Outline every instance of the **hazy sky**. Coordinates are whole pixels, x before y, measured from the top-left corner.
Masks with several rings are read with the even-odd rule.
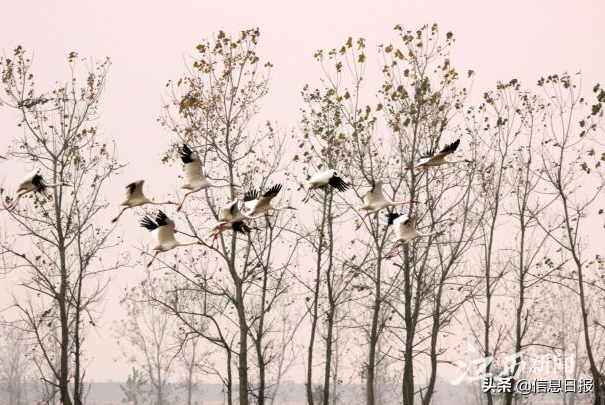
[[[256,26],[261,29],[260,56],[274,63],[270,92],[264,102],[262,117],[278,123],[280,128],[292,128],[299,118],[300,90],[305,82],[316,80],[320,72],[312,57],[313,50],[338,46],[350,35],[366,37],[369,47],[394,40],[393,25],[400,23],[410,30],[435,21],[444,31],[453,31],[457,40],[452,52],[452,63],[461,70],[472,69],[477,72],[474,89],[476,96],[498,81],[514,77],[531,84],[541,75],[556,72],[581,70],[586,87],[603,78],[603,51],[602,24],[605,19],[605,2],[601,1],[400,1],[232,1],[226,2],[160,1],[68,1],[39,2],[19,0],[3,3],[0,30],[0,48],[9,55],[17,44],[35,55],[34,71],[42,84],[66,77],[65,55],[76,50],[82,56],[111,57],[112,61],[107,88],[102,98],[100,127],[102,134],[116,139],[121,161],[130,163],[127,171],[112,182],[111,192],[116,202],[105,215],[108,220],[117,212],[125,183],[146,177],[148,193],[159,198],[172,190],[181,167],[158,167],[159,158],[170,138],[156,122],[167,80],[178,77],[184,71],[184,61],[198,43],[220,29],[230,33]],[[113,363],[119,353],[109,328],[114,318],[121,316],[118,301],[125,286],[144,276],[144,270],[138,267],[114,275],[104,321],[107,328],[91,333],[88,349],[93,358],[86,375],[94,380],[125,379],[129,369],[123,362]],[[22,131],[15,126],[16,112],[0,108],[0,152]],[[136,216],[128,212],[121,221],[121,232],[136,245],[149,240],[146,232],[138,228]],[[20,163],[7,162],[0,165],[0,178],[9,190],[18,179],[32,168]],[[0,279],[0,297],[11,282]],[[7,217],[0,212],[0,226],[5,227]],[[170,179],[169,188],[156,179]]]

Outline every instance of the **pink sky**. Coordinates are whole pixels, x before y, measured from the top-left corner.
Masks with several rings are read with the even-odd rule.
[[[338,46],[350,35],[366,37],[369,47],[394,40],[393,26],[399,23],[410,29],[435,21],[443,31],[453,31],[457,40],[452,53],[453,64],[461,70],[472,69],[477,71],[473,99],[497,82],[515,77],[526,83],[533,83],[541,74],[582,70],[585,87],[603,79],[603,52],[602,23],[605,19],[605,2],[599,1],[456,1],[407,2],[403,1],[232,1],[228,2],[160,1],[60,1],[51,2],[13,1],[3,5],[0,29],[0,48],[9,55],[17,44],[35,55],[34,70],[41,84],[66,77],[65,55],[72,50],[94,58],[111,57],[112,61],[107,88],[101,103],[101,133],[116,140],[121,161],[130,163],[125,173],[114,179],[110,196],[115,196],[115,203],[105,215],[108,220],[117,212],[117,206],[122,200],[124,185],[134,179],[147,178],[148,193],[159,198],[173,190],[181,167],[158,167],[159,157],[170,139],[156,122],[166,81],[177,77],[184,71],[184,61],[200,40],[221,29],[229,33],[257,25],[261,30],[260,56],[274,63],[270,94],[265,98],[262,117],[277,122],[281,129],[293,128],[300,117],[300,90],[305,82],[316,80],[320,73],[311,55],[317,49]],[[94,380],[124,380],[129,369],[123,362],[114,363],[118,350],[109,328],[113,319],[122,315],[118,303],[123,288],[144,276],[144,270],[136,267],[114,275],[106,307],[105,328],[91,333],[88,351],[93,357],[87,375]],[[10,143],[10,139],[20,134],[13,111],[0,108],[0,152]],[[128,213],[121,221],[120,231],[136,246],[149,241],[147,233],[137,227],[137,216]],[[31,168],[18,162],[7,162],[0,165],[0,180],[9,188]],[[0,279],[0,296],[11,285],[8,279]],[[172,179],[168,188],[151,178]],[[5,227],[6,216],[1,216],[0,226]]]

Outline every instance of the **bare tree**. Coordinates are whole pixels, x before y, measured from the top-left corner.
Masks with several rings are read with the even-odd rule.
[[[6,97],[2,100],[3,104],[15,108],[20,114],[19,126],[24,128],[24,136],[14,141],[11,156],[21,161],[40,167],[43,176],[54,183],[68,181],[72,187],[55,188],[49,193],[33,193],[30,204],[23,200],[18,208],[9,212],[11,221],[19,230],[1,240],[2,255],[12,259],[14,267],[23,274],[19,294],[14,296],[14,308],[18,318],[16,323],[25,333],[34,349],[33,358],[44,382],[56,388],[64,405],[79,405],[83,403],[86,393],[84,381],[85,369],[83,362],[85,335],[88,326],[94,326],[98,315],[95,311],[95,306],[103,296],[107,284],[101,274],[116,267],[101,259],[101,253],[111,247],[110,235],[112,230],[96,224],[96,218],[105,205],[101,191],[106,182],[120,167],[111,146],[98,135],[96,121],[99,115],[99,100],[105,85],[109,63],[108,59],[99,62],[81,61],[73,51],[68,57],[69,72],[66,80],[58,81],[54,88],[45,93],[38,93],[35,84],[31,61],[22,47],[17,47],[12,57],[0,57]],[[77,71],[78,64],[84,67],[84,84],[78,84],[81,78]],[[58,361],[54,359],[53,347],[58,348]]]
[[[498,325],[498,321],[494,316],[493,306],[495,306],[494,297],[506,273],[508,262],[502,257],[503,247],[500,239],[504,195],[509,195],[506,180],[506,173],[510,165],[510,156],[513,143],[520,133],[519,120],[511,119],[519,101],[518,90],[520,85],[514,80],[508,83],[500,83],[494,90],[483,93],[484,102],[477,108],[471,108],[466,116],[468,130],[477,133],[477,138],[478,171],[480,178],[480,191],[477,195],[485,206],[480,259],[484,286],[471,301],[472,307],[480,322],[480,326],[475,330],[469,318],[472,334],[481,345],[485,358],[496,357],[505,337],[506,325]],[[486,392],[487,405],[493,405],[493,396],[491,391]],[[486,373],[491,373],[491,363],[486,366]],[[479,136],[485,132],[489,136]]]
[[[507,108],[508,117],[502,119],[502,125],[519,125],[514,134],[519,135],[511,150],[511,159],[506,181],[510,191],[509,203],[504,211],[514,219],[512,232],[516,232],[516,245],[511,248],[512,253],[510,260],[511,273],[514,277],[513,286],[507,291],[515,291],[513,298],[515,307],[514,330],[512,342],[513,353],[521,353],[527,348],[540,343],[538,337],[531,335],[532,326],[539,330],[540,321],[535,315],[535,303],[544,275],[537,276],[531,272],[535,266],[544,256],[548,238],[539,225],[543,211],[548,207],[548,202],[539,195],[538,191],[541,184],[541,172],[532,155],[536,144],[540,142],[541,132],[544,124],[543,105],[540,99],[527,92],[520,91],[517,84],[514,80],[510,83],[513,88],[513,96],[517,98]],[[516,375],[524,358],[522,353],[510,373]],[[514,392],[510,391],[505,394],[505,404],[512,405]]]
[[[594,152],[601,144],[594,139],[595,132],[602,132],[603,106],[605,99],[605,91],[597,84],[593,89],[595,96],[594,104],[589,105],[587,99],[582,95],[579,81],[568,74],[548,76],[537,81],[547,100],[545,113],[547,123],[545,139],[538,150],[548,190],[555,198],[556,215],[552,219],[552,232],[548,229],[550,240],[558,246],[563,253],[561,263],[570,262],[571,272],[561,275],[576,281],[582,320],[584,342],[590,370],[594,383],[594,405],[601,405],[605,403],[605,379],[603,373],[603,360],[597,357],[599,353],[593,345],[591,332],[595,327],[593,311],[590,306],[591,286],[602,287],[601,280],[593,279],[586,270],[595,265],[597,261],[587,259],[586,254],[588,225],[586,219],[605,188],[605,180],[602,169],[602,157]],[[589,182],[589,190],[585,186],[581,191],[583,180]]]
[[[32,361],[27,355],[27,347],[23,332],[15,328],[8,328],[5,326],[2,330],[3,341],[0,345],[0,363],[2,366],[0,369],[0,386],[3,393],[2,397],[7,401],[7,405],[24,405],[29,401],[30,396],[28,392],[32,386],[31,374],[32,370]]]
[[[190,317],[200,317],[210,324],[201,337],[223,348],[226,358],[226,385],[230,404],[232,383],[231,366],[237,365],[239,404],[247,405],[253,397],[257,403],[264,404],[268,396],[267,366],[278,358],[280,351],[274,339],[281,333],[271,310],[280,305],[289,305],[287,272],[293,261],[294,244],[281,244],[279,251],[275,247],[278,242],[287,242],[286,230],[290,221],[277,211],[252,225],[253,234],[239,237],[235,232],[225,231],[220,235],[218,248],[205,239],[203,228],[218,220],[219,212],[224,204],[237,198],[237,191],[232,186],[227,197],[207,190],[198,194],[209,210],[191,201],[185,210],[188,231],[208,249],[200,258],[192,257],[172,267],[176,277],[170,302],[163,301],[164,305],[187,326],[187,333],[200,333]],[[262,130],[249,132],[249,126],[258,112],[260,101],[267,92],[270,63],[262,64],[255,51],[260,35],[258,29],[249,29],[232,38],[222,31],[211,40],[205,41],[197,47],[198,53],[187,73],[170,87],[169,101],[160,120],[177,138],[176,147],[186,143],[196,150],[212,177],[225,179],[231,184],[237,183],[251,190],[258,189],[262,192],[276,183],[286,186],[289,173],[282,159],[286,140],[268,122]],[[205,303],[196,309],[181,307],[182,303],[195,301]],[[172,147],[166,160],[174,156]]]
[[[181,345],[174,337],[174,319],[160,307],[149,303],[142,298],[139,291],[134,289],[129,292],[124,300],[127,311],[127,318],[121,321],[117,329],[120,337],[118,341],[125,357],[139,369],[143,371],[144,378],[149,382],[149,396],[152,401],[153,405],[169,405],[169,381],[174,372],[175,366]]]
[[[142,373],[133,367],[133,368],[126,381],[124,385],[119,385],[124,395],[122,402],[129,405],[142,405],[148,399],[146,386],[148,382],[143,378]]]
[[[432,231],[438,229],[445,233],[440,241],[434,237],[404,245],[402,261],[398,266],[401,281],[397,283],[397,299],[388,303],[402,322],[401,328],[393,324],[389,329],[391,338],[398,340],[401,332],[405,334],[399,344],[404,346],[402,391],[404,405],[414,404],[415,389],[414,362],[425,344],[431,367],[426,391],[420,392],[422,404],[431,403],[439,360],[445,351],[439,349],[438,338],[446,329],[465,301],[472,295],[476,285],[463,274],[463,259],[477,237],[483,210],[477,205],[474,190],[478,182],[475,165],[449,165],[442,169],[428,170],[405,169],[414,165],[425,150],[436,149],[455,140],[450,134],[459,132],[461,117],[469,90],[459,84],[459,75],[449,59],[448,49],[453,43],[453,35],[448,32],[442,39],[436,24],[408,32],[399,25],[394,27],[401,44],[382,45],[384,80],[380,94],[381,100],[380,107],[389,129],[393,134],[398,156],[393,159],[409,198],[426,202],[424,207],[407,206],[404,212],[416,220],[417,226],[424,226]],[[464,152],[466,159],[475,157],[473,150],[476,140],[473,133],[469,132],[470,137],[464,137]],[[468,71],[468,78],[472,77],[474,72]]]
[[[199,389],[198,384],[197,372],[204,367],[200,366],[207,360],[208,353],[203,350],[201,339],[199,335],[195,335],[183,343],[179,357],[179,361],[185,371],[184,386],[186,391],[187,401],[187,405],[193,405],[193,394]]]
[[[338,243],[339,231],[335,225],[342,221],[347,206],[328,186],[322,192],[317,194],[313,201],[319,203],[319,215],[315,216],[311,227],[304,229],[300,232],[301,241],[310,249],[314,258],[312,276],[310,280],[299,279],[305,290],[309,294],[307,311],[310,322],[310,332],[306,360],[306,397],[308,405],[313,405],[316,400],[324,405],[329,405],[331,398],[330,389],[332,385],[333,369],[335,365],[332,357],[336,334],[335,329],[342,320],[340,308],[350,300],[350,286],[353,276],[342,259],[340,243]],[[305,107],[301,124],[302,134],[301,145],[304,149],[302,158],[297,155],[294,159],[302,164],[312,166],[306,168],[310,174],[322,170],[333,169],[344,174],[349,160],[344,138],[341,132],[343,123],[340,109],[334,99],[336,95],[329,89],[312,89],[305,85],[303,92]],[[324,342],[323,382],[316,388],[322,392],[319,398],[313,388],[316,351],[316,342],[322,331]],[[315,56],[321,61],[323,55],[319,53]],[[325,326],[325,331],[320,330],[320,326]]]

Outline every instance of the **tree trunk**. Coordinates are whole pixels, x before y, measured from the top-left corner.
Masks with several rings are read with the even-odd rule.
[[[60,277],[60,290],[57,299],[57,303],[59,307],[61,330],[60,357],[60,365],[59,386],[60,398],[63,405],[72,405],[72,401],[69,392],[69,355],[70,347],[69,324],[70,323],[67,305],[67,293],[68,279],[65,252],[65,245],[63,233],[61,227],[61,219],[60,208],[58,205],[56,189],[55,192],[55,218],[57,227],[59,243]]]
[[[375,405],[376,398],[375,389],[376,349],[377,351],[378,337],[378,329],[379,317],[381,306],[381,263],[382,261],[381,252],[379,249],[378,256],[376,274],[375,294],[373,307],[372,310],[372,322],[369,341],[369,345],[368,364],[366,374],[366,405]]]
[[[247,356],[248,352],[247,347],[248,329],[245,314],[243,299],[242,283],[241,280],[237,280],[236,285],[236,305],[239,323],[239,347],[238,358],[239,396],[239,405],[248,405],[248,360]]]
[[[189,368],[188,372],[187,389],[187,405],[192,405],[192,400],[193,380],[193,363]],[[195,350],[194,348],[194,352],[195,354]]]
[[[317,329],[319,292],[321,284],[321,267],[322,251],[325,238],[325,227],[327,215],[327,208],[326,204],[327,200],[327,193],[324,193],[324,197],[322,207],[322,219],[320,228],[319,243],[318,241],[316,260],[315,288],[313,298],[312,311],[311,315],[312,319],[311,324],[311,331],[309,341],[309,345],[307,353],[307,364],[306,387],[307,405],[314,405],[313,390],[313,383],[312,379],[313,375],[313,365],[314,345]]]
[[[431,403],[432,396],[434,392],[437,373],[437,345],[441,321],[441,302],[443,291],[443,287],[445,283],[444,276],[442,276],[435,299],[435,308],[433,314],[433,322],[431,334],[430,351],[431,372],[428,385],[426,389],[426,395],[422,400],[422,405],[430,405]]]
[[[328,299],[329,305],[327,321],[327,327],[325,369],[323,392],[323,405],[330,405],[330,386],[332,359],[332,353],[334,325],[336,310],[336,302],[334,296],[332,280],[333,254],[333,228],[332,230],[333,219],[331,214],[332,202],[332,192],[326,188],[325,193],[328,199],[327,216],[328,240],[328,265],[326,271],[326,282],[328,289]]]
[[[404,245],[404,264],[405,268],[404,275],[404,284],[405,306],[404,310],[406,333],[404,353],[404,367],[402,387],[403,401],[403,405],[414,405],[414,381],[413,358],[414,323],[412,317],[412,296],[409,263],[409,250],[408,245]]]
[[[331,377],[332,355],[333,332],[334,326],[335,305],[331,300],[329,310],[327,316],[327,325],[326,348],[325,355],[326,355],[324,372],[323,397],[322,405],[330,405],[330,381]]]
[[[227,392],[227,404],[229,405],[233,405],[233,386],[232,363],[232,351],[227,346],[227,380],[226,384]]]

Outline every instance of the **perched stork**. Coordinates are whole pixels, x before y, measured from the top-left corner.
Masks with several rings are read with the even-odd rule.
[[[310,178],[307,184],[307,192],[305,198],[301,201],[304,203],[308,202],[311,197],[314,190],[316,189],[323,188],[329,185],[331,187],[341,192],[343,192],[347,190],[349,186],[343,179],[339,177],[336,170],[331,169],[314,175]]]
[[[405,169],[408,170],[416,168],[426,169],[430,167],[435,167],[447,164],[469,163],[473,162],[471,160],[465,159],[450,161],[445,160],[445,157],[449,155],[454,153],[457,149],[460,143],[460,138],[454,142],[446,146],[440,151],[436,154],[434,148],[429,150],[424,154],[420,158],[418,162],[417,166],[410,166]]]
[[[401,246],[419,237],[429,237],[433,235],[442,235],[444,231],[435,231],[428,233],[422,233],[416,230],[412,218],[405,214],[389,213],[387,215],[388,221],[388,225],[393,225],[396,237],[393,241],[396,243],[392,250],[386,257],[388,259],[392,258],[397,252]]]
[[[252,216],[241,211],[239,207],[239,200],[234,200],[221,209],[219,216],[219,221],[213,228],[211,234],[213,238],[212,245],[214,245],[214,241],[216,241],[221,232],[227,227],[231,227],[234,231],[246,234],[250,234],[250,229],[245,222],[247,220],[251,220],[257,218],[263,214]]]
[[[18,186],[17,193],[14,200],[8,208],[9,211],[15,208],[22,196],[32,192],[37,192],[43,194],[44,196],[48,196],[48,189],[66,186],[71,187],[69,183],[62,181],[58,183],[50,184],[45,182],[41,174],[41,168],[37,168],[26,176]]]
[[[372,187],[365,195],[364,200],[365,205],[359,209],[367,211],[362,220],[357,223],[356,230],[358,230],[362,225],[367,217],[385,208],[393,206],[415,203],[417,203],[417,201],[411,199],[399,202],[395,202],[388,197],[384,195],[382,187],[384,183],[380,180],[373,182]]]
[[[239,187],[238,185],[229,183],[221,185],[217,184],[213,180],[208,179],[205,168],[202,163],[197,153],[193,152],[187,144],[183,144],[183,147],[179,150],[181,159],[184,164],[185,179],[186,183],[181,186],[181,188],[191,190],[184,195],[183,199],[177,209],[177,212],[180,212],[185,201],[188,196],[201,190],[213,187],[215,188],[222,187]]]
[[[281,205],[276,207],[271,204],[271,202],[278,194],[282,187],[281,183],[269,188],[261,197],[259,190],[249,190],[244,196],[244,206],[247,210],[246,213],[250,216],[255,216],[261,214],[267,215],[269,211],[292,210],[296,210],[296,208],[289,205]]]
[[[155,202],[151,200],[145,196],[143,190],[144,180],[140,180],[135,182],[131,183],[126,186],[125,200],[120,204],[124,207],[120,212],[111,222],[116,223],[124,212],[129,209],[140,206],[149,204],[150,205],[176,205],[177,203],[171,201],[161,202]]]
[[[182,243],[177,241],[174,235],[175,233],[175,223],[169,218],[160,210],[157,214],[155,223],[147,214],[140,222],[140,225],[150,231],[158,244],[153,249],[155,253],[151,261],[146,266],[150,267],[158,254],[159,253],[168,251],[181,246],[187,246],[203,244],[198,241],[190,243]]]

